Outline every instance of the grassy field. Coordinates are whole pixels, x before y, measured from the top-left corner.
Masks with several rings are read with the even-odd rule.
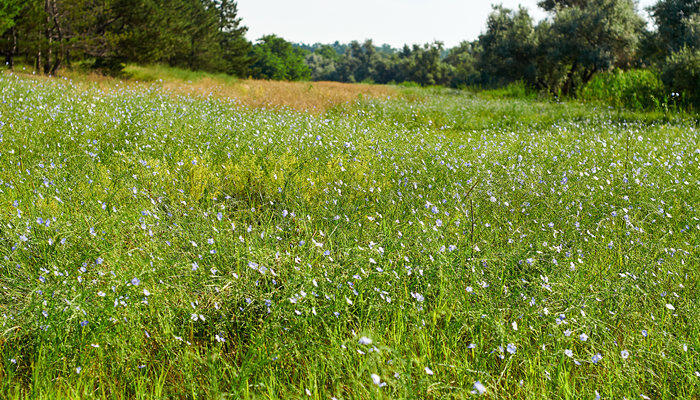
[[[125,89],[158,90],[175,95],[186,95],[213,98],[236,105],[245,107],[287,109],[303,111],[317,115],[337,106],[350,104],[359,99],[383,99],[398,95],[397,89],[384,85],[350,84],[335,82],[293,82],[245,79],[240,79],[224,74],[215,74],[186,70],[158,65],[150,66],[128,65],[124,70],[120,78],[109,77],[81,69],[61,71],[61,77],[70,80],[72,86],[91,89],[98,88],[103,91],[111,91]],[[17,69],[16,73],[20,76],[34,80],[53,79],[41,75],[37,75],[25,66]],[[403,93],[404,98],[410,97],[407,93]]]
[[[363,88],[346,86],[349,93],[307,112],[294,110],[308,95],[279,88],[279,104],[247,102],[155,85],[31,78],[4,73],[0,81],[0,398],[154,398],[463,399],[467,398],[552,399],[696,399],[700,397],[700,255],[700,147],[697,117],[633,113],[576,103],[542,102],[447,90],[375,87],[376,95],[357,97]]]

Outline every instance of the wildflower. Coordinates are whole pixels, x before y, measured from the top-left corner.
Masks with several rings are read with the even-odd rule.
[[[625,350],[622,350],[620,354],[623,359],[627,359],[629,356],[629,351]]]
[[[479,381],[475,381],[477,382],[474,382],[473,387],[476,393],[480,394],[478,395],[483,395],[486,391],[486,387]]]
[[[358,341],[359,344],[362,345],[368,345],[372,344],[373,340],[365,336],[362,336]]]
[[[603,358],[601,354],[600,353],[596,353],[596,354],[592,356],[592,363],[596,364],[597,363]]]
[[[387,385],[386,382],[381,382],[381,379],[379,375],[375,374],[371,374],[371,377],[374,384],[380,387],[383,387]]]
[[[430,375],[434,375],[434,373],[429,367],[425,367],[425,369],[424,370],[426,374]]]
[[[130,282],[133,286],[138,286],[140,284],[140,280],[138,278],[134,277]]]

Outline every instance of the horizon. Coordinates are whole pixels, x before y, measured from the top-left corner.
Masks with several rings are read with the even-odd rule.
[[[239,15],[248,30],[246,37],[253,42],[265,35],[274,34],[292,42],[311,45],[318,43],[330,44],[335,42],[348,43],[354,40],[362,42],[370,38],[376,46],[387,44],[394,48],[400,48],[404,45],[421,44],[436,41],[443,42],[447,49],[456,46],[463,41],[476,40],[486,27],[486,21],[494,3],[490,1],[431,0],[357,0],[353,8],[336,0],[299,0],[292,2],[277,0],[238,0]],[[519,4],[526,8],[536,22],[547,17],[547,13],[537,6],[537,0],[505,0],[496,3],[511,9],[517,9]],[[637,2],[639,11],[648,21],[648,15],[644,8],[656,3],[656,0],[642,0]],[[346,20],[357,21],[352,24],[342,24]],[[342,10],[343,14],[338,16],[338,10]]]

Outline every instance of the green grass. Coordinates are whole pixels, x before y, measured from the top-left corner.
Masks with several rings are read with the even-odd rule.
[[[409,99],[368,100],[320,114],[241,108],[209,98],[179,96],[152,88],[76,89],[66,80],[34,81],[3,74],[0,83],[0,398],[170,398],[453,399],[472,398],[476,381],[486,386],[485,398],[541,399],[608,398],[698,399],[700,328],[698,303],[700,188],[697,120],[686,116],[622,112],[583,104],[499,98],[449,90],[413,91]],[[386,386],[374,385],[372,373]]]
[[[230,75],[204,72],[166,66],[164,65],[151,65],[145,66],[133,64],[129,64],[123,69],[122,73],[125,78],[142,82],[167,81],[181,81],[193,83],[206,79],[210,79],[223,84],[228,84],[235,83],[238,79]]]

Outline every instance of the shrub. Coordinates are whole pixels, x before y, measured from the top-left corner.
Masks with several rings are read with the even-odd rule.
[[[690,106],[696,111],[700,111],[700,49],[692,50],[687,47],[670,55],[666,60],[662,68],[661,78],[666,87],[669,92],[673,93],[673,98],[683,105]]]
[[[652,109],[660,107],[666,97],[663,83],[656,72],[648,69],[635,69],[637,70],[622,71],[618,70],[611,72],[597,74],[579,90],[579,98],[591,101],[601,101],[613,106],[635,109]]]
[[[500,87],[485,90],[481,93],[489,97],[505,99],[533,99],[537,98],[538,93],[532,88],[522,81],[516,81]]]

